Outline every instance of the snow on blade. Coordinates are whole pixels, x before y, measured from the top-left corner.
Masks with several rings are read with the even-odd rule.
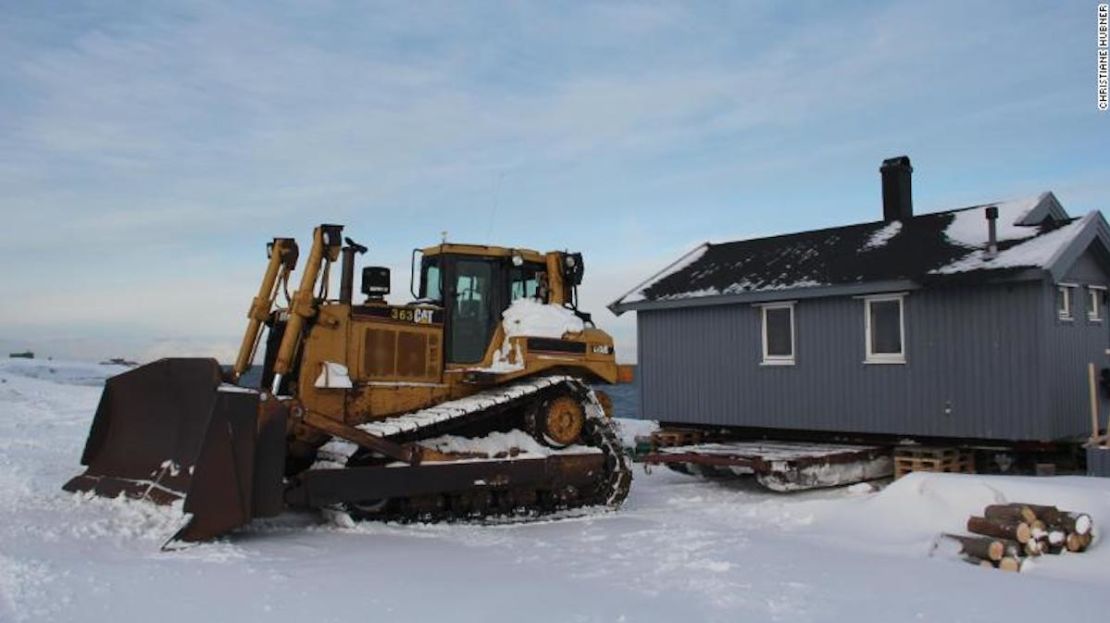
[[[902,221],[896,220],[875,231],[862,248],[861,251],[870,251],[884,246],[902,230]]]

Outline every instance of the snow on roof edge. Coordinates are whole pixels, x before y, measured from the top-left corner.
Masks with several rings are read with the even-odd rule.
[[[641,294],[646,289],[660,280],[685,268],[700,259],[711,245],[708,241],[701,244],[681,256],[656,273],[641,282],[619,297],[608,306],[611,310],[617,313],[621,306],[627,303],[633,303],[645,300],[642,296],[638,298],[629,298],[634,294]]]

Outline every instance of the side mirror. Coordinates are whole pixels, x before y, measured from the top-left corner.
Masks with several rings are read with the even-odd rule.
[[[380,298],[390,293],[390,269],[386,267],[369,266],[363,268],[362,273],[361,292],[367,296],[373,298]]]

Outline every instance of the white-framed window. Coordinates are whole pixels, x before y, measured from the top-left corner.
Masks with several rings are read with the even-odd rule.
[[[904,364],[906,360],[904,310],[904,294],[864,296],[866,357],[865,363],[888,364]]]
[[[1089,322],[1101,322],[1102,318],[1102,307],[1106,292],[1106,287],[1092,285],[1088,287],[1088,300],[1087,317]]]
[[[1056,307],[1058,319],[1070,322],[1073,318],[1072,311],[1073,306],[1072,301],[1072,291],[1076,286],[1073,284],[1058,284],[1057,291],[1057,303]]]
[[[794,365],[795,359],[794,302],[785,302],[761,305],[762,333],[762,364],[767,365]]]

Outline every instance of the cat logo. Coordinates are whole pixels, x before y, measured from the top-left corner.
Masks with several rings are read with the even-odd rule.
[[[401,309],[393,308],[390,315],[393,320],[397,320],[422,324],[432,324],[434,316],[433,317],[434,310],[418,308],[416,309]]]
[[[611,346],[604,344],[594,344],[591,351],[595,354],[603,355],[607,355],[611,354]]]

